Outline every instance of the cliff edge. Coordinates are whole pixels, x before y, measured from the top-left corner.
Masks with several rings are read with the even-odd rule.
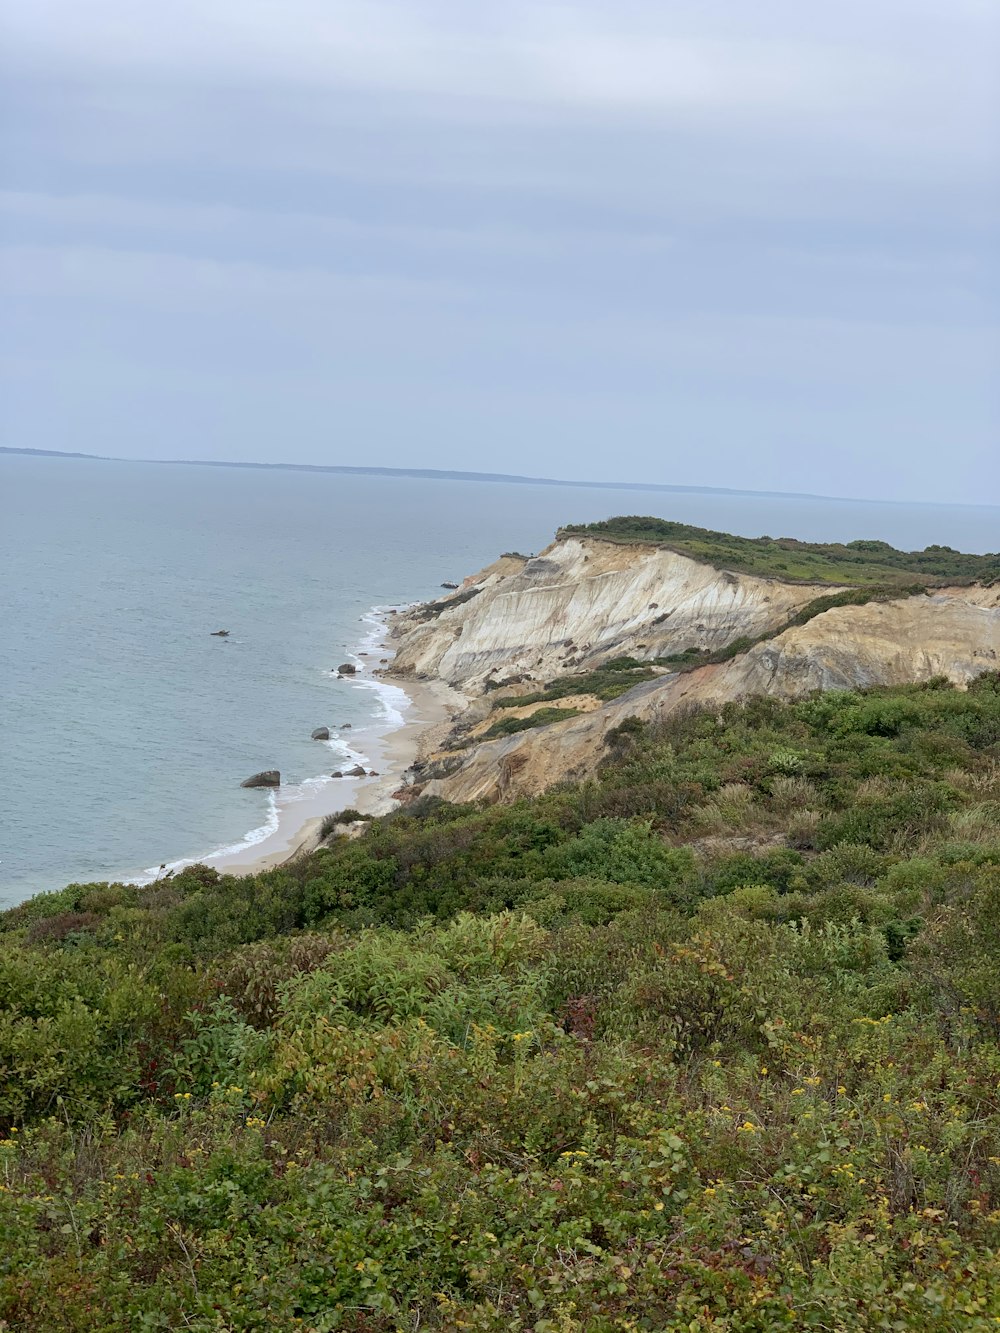
[[[529,682],[547,682],[567,671],[589,669],[621,655],[652,661],[691,650],[709,652],[724,648],[737,637],[755,638],[778,629],[819,595],[844,591],[840,585],[809,583],[796,584],[718,569],[667,549],[574,537],[555,542],[535,558],[507,556],[467,579],[453,597],[415,608],[397,619],[394,674],[443,679],[467,693],[481,693],[513,674]]]
[[[450,598],[414,608],[396,620],[394,675],[444,679],[471,700],[457,727],[413,768],[411,791],[458,801],[513,799],[592,772],[607,752],[609,734],[630,717],[657,722],[679,709],[714,706],[756,695],[796,698],[817,690],[918,683],[940,675],[961,685],[1000,665],[1000,585],[983,583],[934,587],[927,591],[852,588],[847,584],[793,582],[715,567],[672,550],[571,534],[533,558],[507,556],[472,577]]]

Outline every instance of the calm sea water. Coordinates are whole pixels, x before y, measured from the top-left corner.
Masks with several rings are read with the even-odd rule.
[[[273,796],[238,787],[245,776],[267,766],[282,770],[284,799],[349,757],[348,747],[310,742],[313,727],[351,722],[355,735],[399,703],[389,691],[352,688],[329,674],[370,631],[369,608],[433,597],[444,580],[457,581],[507,550],[538,551],[564,521],[589,521],[618,513],[648,513],[742,533],[834,540],[878,537],[910,550],[939,542],[975,552],[1000,547],[1000,508],[909,506],[288,473],[0,456],[0,747],[4,784],[0,836],[0,905],[70,882],[140,874],[145,868],[257,839],[273,814]],[[228,640],[209,636],[217,628],[231,629]]]

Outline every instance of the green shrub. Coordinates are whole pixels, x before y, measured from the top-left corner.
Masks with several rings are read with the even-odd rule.
[[[509,806],[456,805],[424,798],[293,864],[241,879],[198,866],[152,886],[77,885],[0,915],[0,1327],[39,1329],[365,1330],[638,1329],[758,1333],[774,1328],[955,1330],[990,1326],[999,1318],[1000,1118],[996,1094],[1000,1064],[1000,836],[990,836],[998,797],[1000,692],[990,676],[965,691],[924,687],[844,692],[789,704],[769,698],[649,724],[626,720],[588,779]]]
[[[920,552],[901,552],[884,542],[856,541],[844,545],[802,542],[791,538],[746,538],[649,516],[621,516],[595,523],[567,525],[560,529],[559,537],[586,536],[612,542],[662,545],[690,557],[726,569],[807,581],[854,584],[912,585],[914,578],[929,582],[980,581],[989,582],[1000,577],[1000,554],[968,555],[943,546],[931,546]]]
[[[526,716],[504,718],[491,725],[484,734],[484,739],[492,739],[510,735],[565,720],[579,714],[580,710],[571,707],[567,708],[541,708]]]

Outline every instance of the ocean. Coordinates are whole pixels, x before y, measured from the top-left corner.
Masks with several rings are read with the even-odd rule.
[[[0,455],[0,750],[4,783],[0,838],[0,907],[69,883],[150,875],[160,865],[265,842],[279,814],[299,801],[339,806],[331,771],[371,759],[371,745],[406,716],[407,698],[397,687],[370,679],[337,680],[334,668],[376,644],[379,620],[372,611],[437,596],[443,581],[458,581],[507,550],[539,551],[560,525],[626,513],[651,514],[745,534],[835,541],[878,537],[910,550],[936,542],[979,553],[1000,547],[1000,507],[897,504],[342,475]],[[241,789],[240,780],[265,767],[282,770],[281,793]],[[309,739],[320,725],[333,728],[329,744]]]

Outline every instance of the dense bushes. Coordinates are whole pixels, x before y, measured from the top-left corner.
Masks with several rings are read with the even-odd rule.
[[[538,709],[534,712],[522,717],[505,717],[494,723],[484,732],[484,739],[490,739],[505,736],[568,719],[579,714],[579,710],[573,707],[559,708],[550,707]]]
[[[608,662],[591,671],[564,674],[547,683],[542,690],[524,695],[508,696],[494,701],[494,709],[517,707],[581,695],[593,695],[605,703],[619,697],[638,684],[653,679],[656,674],[649,665],[630,658],[619,658]]]
[[[947,546],[934,545],[917,552],[902,552],[881,541],[859,540],[844,544],[809,543],[790,538],[748,538],[648,516],[623,516],[588,524],[570,524],[560,529],[560,536],[590,536],[613,542],[661,545],[718,567],[785,579],[904,588],[916,581],[932,583],[990,581],[1000,578],[1000,552],[981,555],[961,553]]]
[[[1000,678],[985,677],[966,693],[943,686],[824,695],[794,705],[765,700],[675,719],[659,730],[623,724],[594,778],[506,808],[418,802],[288,867],[239,880],[196,866],[148,888],[77,884],[0,917],[0,1329],[235,1329],[710,1330],[714,1333],[880,1328],[942,1333],[994,1328],[1000,1316],[1000,971]]]

